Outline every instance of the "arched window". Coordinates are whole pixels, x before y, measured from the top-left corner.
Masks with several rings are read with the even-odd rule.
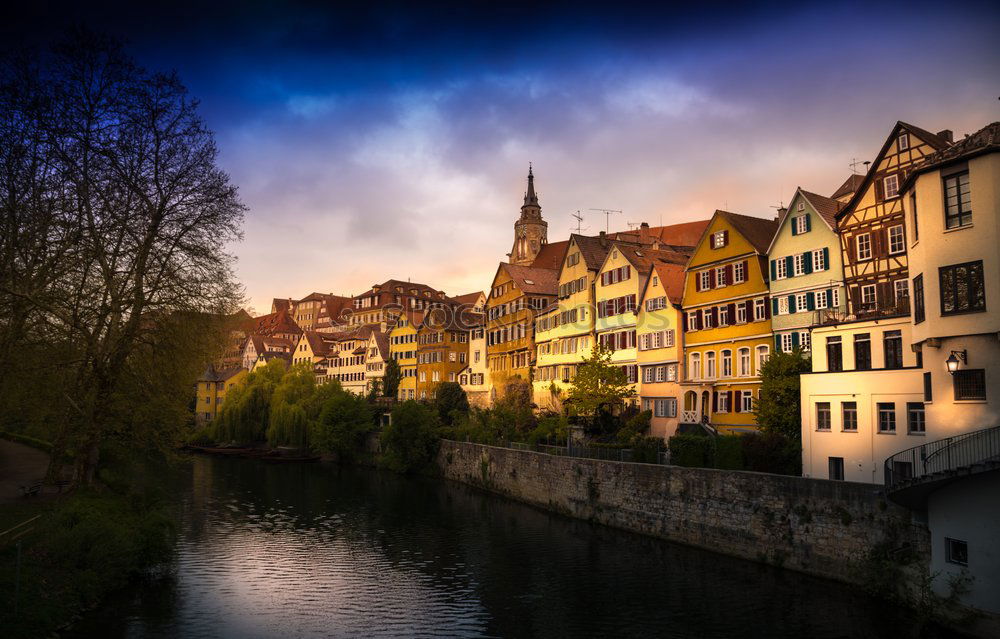
[[[690,357],[689,378],[693,380],[700,379],[701,377],[701,353],[692,353]]]
[[[759,376],[760,371],[764,364],[767,360],[769,356],[769,347],[766,345],[760,345],[756,347],[757,357],[757,373]]]
[[[723,377],[732,377],[732,351],[727,349],[722,351],[721,352],[721,373]]]
[[[751,366],[751,353],[749,348],[740,348],[738,351],[738,375],[742,377],[748,377],[752,375]]]
[[[716,352],[706,352],[706,377],[709,379],[713,379],[717,377],[716,360]]]

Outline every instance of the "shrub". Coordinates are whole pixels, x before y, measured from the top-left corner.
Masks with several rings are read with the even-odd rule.
[[[714,443],[708,435],[680,434],[670,438],[668,444],[671,456],[671,463],[678,466],[695,467],[705,467],[709,468],[714,466]]]
[[[383,430],[381,435],[382,461],[383,465],[391,470],[402,473],[419,470],[427,466],[436,454],[439,441],[438,430],[440,422],[436,411],[428,407],[411,400],[394,407],[390,425]]]
[[[723,435],[715,438],[715,467],[720,469],[733,470],[744,470],[743,444],[744,438],[739,435]]]
[[[797,442],[774,432],[764,432],[747,434],[742,436],[742,451],[744,459],[744,466],[746,470],[789,475],[801,475],[801,448]]]
[[[567,417],[555,415],[549,415],[540,419],[537,426],[528,434],[528,443],[532,445],[543,443],[555,445],[565,445],[568,434],[569,424]]]
[[[439,418],[442,423],[449,425],[453,423],[456,411],[459,415],[469,412],[469,403],[465,392],[458,383],[452,382],[442,382],[437,386],[434,404],[437,409]]]
[[[375,429],[375,415],[365,399],[342,389],[335,389],[326,400],[321,410],[319,419],[315,429],[313,440],[317,449],[324,452],[335,452],[345,460],[356,459],[363,454],[366,435]]]

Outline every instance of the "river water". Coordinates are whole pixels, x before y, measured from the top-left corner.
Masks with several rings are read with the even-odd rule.
[[[561,517],[443,480],[403,477],[373,469],[322,464],[271,465],[258,461],[196,457],[181,477],[177,491],[183,512],[174,577],[124,594],[79,622],[70,636],[203,638],[328,637],[769,637],[806,638],[948,636],[916,627],[910,612],[871,601],[855,589],[835,583]]]

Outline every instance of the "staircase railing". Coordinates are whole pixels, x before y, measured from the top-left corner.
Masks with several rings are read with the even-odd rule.
[[[915,483],[930,476],[980,464],[995,463],[1000,464],[1000,425],[935,441],[898,452],[885,460],[884,473],[886,489],[890,491]]]

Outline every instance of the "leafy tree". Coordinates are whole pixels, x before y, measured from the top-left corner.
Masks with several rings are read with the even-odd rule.
[[[398,389],[401,381],[401,370],[398,363],[395,359],[389,359],[386,363],[383,385],[384,397],[396,397],[398,393]]]
[[[811,369],[810,359],[804,357],[802,352],[797,348],[789,353],[778,351],[772,353],[760,371],[761,381],[760,401],[756,403],[754,412],[758,424],[764,432],[778,434],[797,444],[801,445],[800,375]]]
[[[311,400],[317,389],[314,373],[310,364],[299,364],[288,370],[276,385],[270,405],[269,425],[266,433],[268,442],[271,446],[288,445],[298,448],[307,448],[309,444],[309,432],[312,428],[311,421],[317,416],[306,413],[312,404]]]
[[[397,472],[406,473],[426,467],[436,454],[439,441],[438,428],[440,423],[437,412],[432,408],[411,400],[394,407],[390,425],[383,430],[381,435],[382,455],[382,463],[388,468]]]
[[[225,401],[213,426],[213,435],[218,442],[235,442],[244,444],[265,441],[270,423],[272,398],[286,373],[285,365],[282,361],[275,359],[249,374],[244,382],[227,392]]]
[[[368,381],[368,389],[367,398],[371,401],[379,397],[383,397],[382,389],[383,387],[383,380],[379,378],[373,378]]]
[[[578,414],[591,417],[595,426],[608,422],[609,416],[622,407],[625,400],[635,396],[635,391],[629,384],[626,372],[623,368],[611,364],[611,351],[597,344],[589,357],[582,362],[570,388],[568,401],[574,406]]]
[[[366,436],[375,428],[375,415],[365,399],[342,389],[338,389],[329,395],[322,407],[314,439],[317,448],[324,452],[334,452],[344,459],[356,459],[362,455]]]
[[[440,419],[445,424],[452,425],[456,412],[458,415],[467,414],[469,410],[469,404],[466,393],[457,382],[443,382],[438,385],[434,402]]]

